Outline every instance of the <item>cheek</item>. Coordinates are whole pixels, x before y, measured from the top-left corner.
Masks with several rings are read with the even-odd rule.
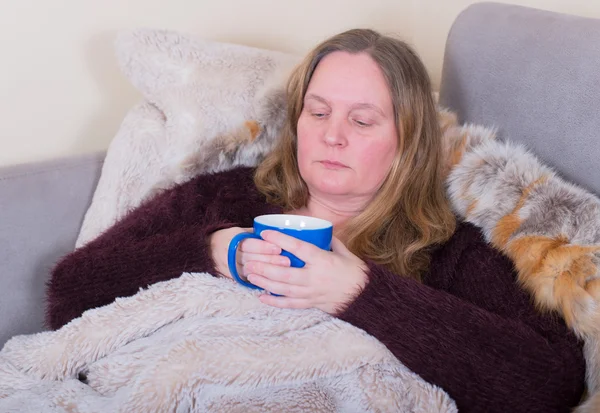
[[[371,143],[361,148],[360,155],[363,175],[369,180],[378,183],[384,179],[387,174],[396,153],[397,145],[395,139],[389,139]]]
[[[298,158],[298,162],[301,166],[305,162],[310,158],[310,150],[312,146],[311,142],[311,138],[314,134],[314,131],[311,131],[309,124],[305,117],[301,115],[298,121],[297,126],[297,142],[298,152],[297,154]]]

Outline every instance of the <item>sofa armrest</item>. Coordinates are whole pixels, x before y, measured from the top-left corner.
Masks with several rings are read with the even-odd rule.
[[[101,171],[104,153],[96,153],[62,159],[0,168],[0,348],[12,335],[34,333],[44,329],[45,285],[50,270],[59,258],[73,249],[85,213],[90,203]]]

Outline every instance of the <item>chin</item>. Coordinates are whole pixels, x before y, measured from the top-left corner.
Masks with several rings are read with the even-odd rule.
[[[316,168],[307,168],[304,170],[300,170],[301,175],[308,186],[319,192],[332,195],[341,195],[348,194],[356,186],[356,182],[353,182],[352,175],[342,172],[333,170],[325,170],[320,167]],[[302,173],[305,171],[309,173],[306,174]]]
[[[316,182],[314,186],[318,191],[326,194],[335,195],[343,195],[348,194],[351,190],[353,186],[346,182],[334,182],[323,180],[321,180]]]

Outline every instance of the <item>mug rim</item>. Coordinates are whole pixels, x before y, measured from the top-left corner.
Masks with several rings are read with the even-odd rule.
[[[296,231],[306,231],[325,230],[333,227],[333,225],[330,221],[319,218],[304,215],[286,214],[264,214],[254,218],[254,222],[255,222],[261,225],[282,229]],[[316,224],[320,224],[320,226],[313,227],[307,228],[297,228],[285,226],[278,225],[274,225],[265,222],[261,222],[261,219],[265,219],[269,217],[274,218],[288,217],[289,216],[302,219],[303,218],[315,222]]]

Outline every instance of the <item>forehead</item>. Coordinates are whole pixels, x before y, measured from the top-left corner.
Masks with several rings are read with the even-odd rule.
[[[308,86],[307,95],[316,95],[333,104],[354,104],[358,102],[376,105],[385,111],[391,110],[392,102],[389,87],[381,69],[371,56],[365,53],[354,54],[338,51],[325,56],[318,64],[312,76]]]

